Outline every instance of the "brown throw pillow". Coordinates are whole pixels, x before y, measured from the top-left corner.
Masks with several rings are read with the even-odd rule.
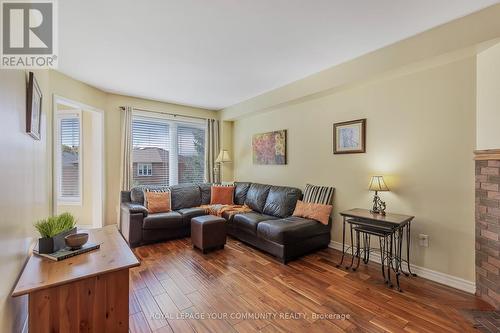
[[[234,203],[234,193],[235,187],[233,186],[212,186],[211,189],[211,199],[210,204],[212,205],[216,204],[227,205],[233,205]]]
[[[171,192],[145,192],[147,207],[149,213],[153,213],[170,212],[171,210]]]
[[[332,211],[333,206],[329,205],[314,203],[308,203],[298,200],[293,215],[294,216],[313,219],[325,225],[328,225],[330,215]]]

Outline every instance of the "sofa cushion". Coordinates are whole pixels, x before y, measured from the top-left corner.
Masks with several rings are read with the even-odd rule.
[[[137,203],[143,205],[145,205],[144,191],[149,190],[153,192],[162,192],[169,191],[169,187],[168,186],[160,185],[138,185],[140,186],[133,187],[130,192],[130,197],[132,202]]]
[[[154,192],[146,191],[144,194],[145,199],[146,207],[149,213],[154,213],[167,212],[171,211],[171,192]]]
[[[237,205],[243,205],[245,202],[248,190],[249,190],[251,183],[249,182],[235,182],[234,185],[235,185],[234,202]]]
[[[200,216],[207,215],[205,209],[197,207],[194,207],[190,208],[184,208],[177,211],[177,212],[181,214],[183,221],[184,225],[189,225],[191,221],[192,218]]]
[[[268,185],[252,183],[249,188],[246,197],[244,204],[245,204],[253,210],[262,214],[264,207],[271,185]]]
[[[291,216],[295,208],[297,202],[301,197],[302,193],[300,189],[290,187],[280,186],[271,186],[264,206],[263,213],[269,215],[275,216],[283,218],[286,217]]]
[[[299,200],[293,213],[293,216],[301,217],[315,220],[325,225],[328,225],[332,210],[332,205],[327,205],[307,202],[303,202]]]
[[[334,193],[334,187],[322,186],[307,184],[304,191],[303,202],[316,203],[328,205],[332,204],[332,201]]]
[[[172,210],[176,211],[180,209],[185,208],[197,207],[201,205],[201,193],[199,185],[189,184],[183,184],[181,185],[177,185],[170,187],[172,204]]]
[[[173,212],[150,214],[144,218],[143,229],[169,229],[180,228],[184,227],[182,216],[180,213],[171,211]]]
[[[201,197],[201,203],[202,205],[206,205],[210,204],[211,196],[211,189],[212,183],[202,183],[198,185],[200,189]]]
[[[234,191],[235,187],[233,186],[221,186],[213,185],[211,189],[211,196],[210,205],[234,205]]]
[[[288,218],[266,221],[260,222],[257,227],[257,236],[279,244],[285,245],[290,244],[315,236],[328,233],[330,232],[330,228],[328,225],[324,225],[316,221],[299,217],[288,217]]]
[[[257,225],[263,221],[273,220],[278,218],[271,216],[267,215],[256,212],[249,212],[251,213],[236,214],[233,219],[232,225],[236,228],[240,229],[255,235],[257,230]]]

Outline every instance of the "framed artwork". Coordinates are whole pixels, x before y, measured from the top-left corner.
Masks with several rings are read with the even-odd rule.
[[[360,120],[346,121],[348,122],[335,123],[333,126],[333,138],[334,154],[364,153],[365,153],[366,149],[366,119],[358,119]]]
[[[42,105],[42,93],[40,88],[34,76],[34,72],[29,72],[28,84],[27,91],[27,102],[26,125],[26,132],[32,137],[36,140],[40,140],[41,117]]]
[[[287,133],[287,129],[259,134],[255,134],[252,139],[253,161],[254,164],[271,165],[284,165],[287,163],[286,154],[287,149],[286,145]]]

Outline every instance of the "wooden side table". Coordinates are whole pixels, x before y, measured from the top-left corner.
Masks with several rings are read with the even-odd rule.
[[[117,230],[116,226],[109,226],[99,229],[89,230],[89,241],[102,244],[99,249],[57,262],[31,254],[11,296],[29,295],[29,332],[128,332],[129,308],[129,268],[139,265],[139,262]]]
[[[383,232],[389,232],[390,236],[389,243],[389,253],[381,253],[382,258],[387,258],[388,262],[388,285],[392,286],[390,279],[390,270],[392,269],[396,276],[398,290],[402,291],[400,287],[399,279],[401,272],[407,276],[417,276],[411,271],[410,262],[411,223],[415,216],[399,214],[388,213],[384,215],[373,213],[366,209],[355,208],[350,210],[344,211],[339,214],[343,217],[342,240],[342,257],[337,267],[341,267],[343,263],[346,251],[350,248],[352,257],[354,257],[354,244],[352,244],[352,229],[351,232],[351,246],[346,248],[345,241],[345,229],[346,223],[360,227],[365,227]],[[406,238],[406,258],[402,258],[402,249],[404,238]],[[403,270],[402,265],[405,261],[407,265],[407,273]],[[353,267],[352,265],[345,267],[347,268]]]

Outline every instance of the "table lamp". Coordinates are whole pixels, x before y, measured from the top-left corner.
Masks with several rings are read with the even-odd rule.
[[[373,200],[373,206],[370,212],[378,214],[385,215],[386,203],[379,198],[378,193],[380,191],[389,191],[389,189],[386,184],[384,180],[383,176],[372,176],[370,181],[369,188],[370,191],[375,191],[375,194]]]

